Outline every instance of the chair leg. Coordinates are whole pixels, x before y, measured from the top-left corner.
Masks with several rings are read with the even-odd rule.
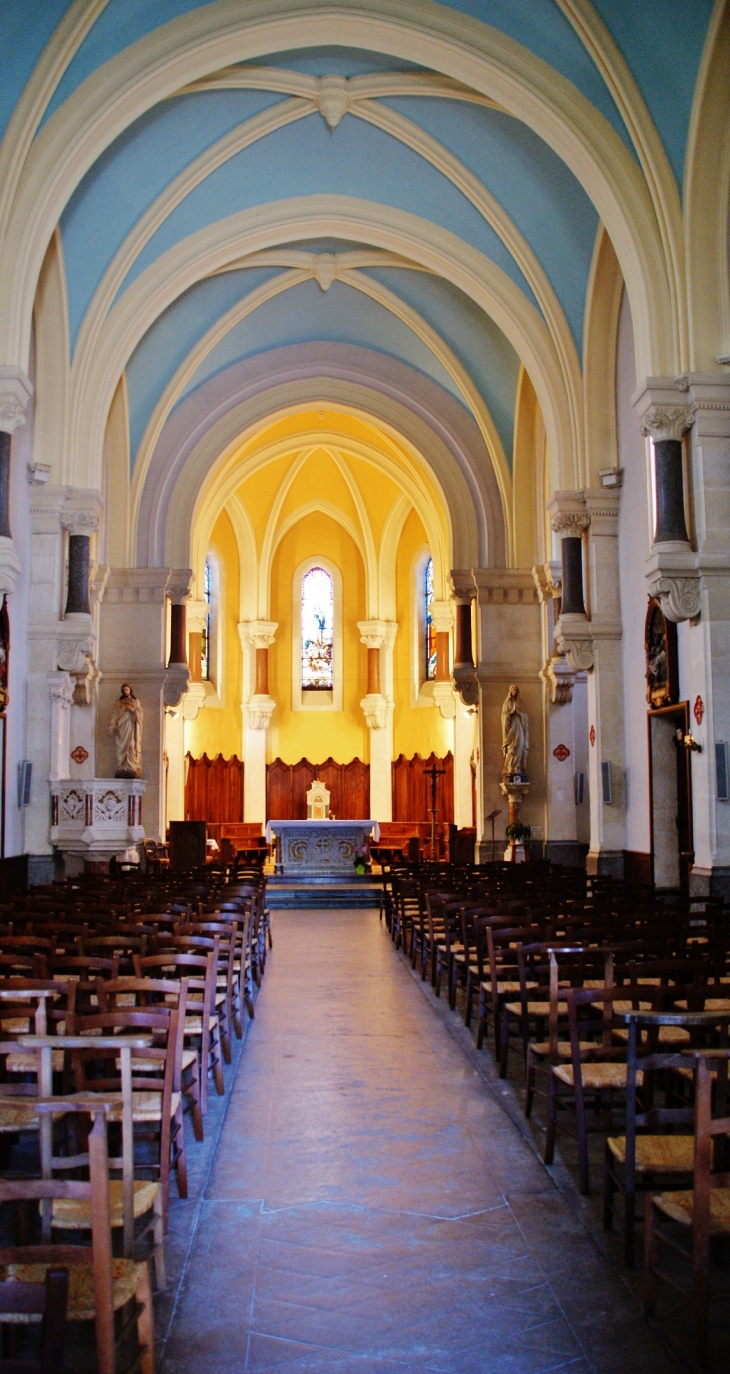
[[[480,989],[476,1044],[477,1049],[482,1049],[485,1035],[487,1020],[486,1000],[484,992]]]
[[[499,1075],[502,1079],[506,1078],[508,1069],[509,1043],[509,1028],[508,1013],[505,1005],[503,1013],[501,1036],[501,1050],[499,1064]]]
[[[526,1069],[526,1084],[525,1115],[527,1119],[531,1116],[535,1093],[535,1063],[529,1050]]]
[[[624,1256],[625,1264],[628,1269],[634,1269],[635,1250],[636,1206],[636,1193],[626,1190],[624,1200]]]
[[[166,1277],[164,1247],[164,1239],[165,1229],[161,1190],[156,1195],[153,1205],[154,1220],[153,1225],[154,1253],[155,1279],[157,1290],[161,1292],[166,1289]]]
[[[192,1067],[191,1082],[188,1091],[192,1100],[191,1111],[195,1139],[201,1143],[204,1138],[204,1128],[201,1107],[199,1063],[197,1053]]]
[[[182,1104],[181,1103],[172,1122],[171,1139],[175,1160],[175,1168],[178,1194],[180,1198],[184,1199],[188,1197],[187,1168],[184,1135]]]
[[[138,1338],[141,1349],[140,1368],[141,1374],[154,1374],[154,1327],[151,1291],[148,1264],[141,1267],[139,1280],[135,1295],[139,1309],[137,1320],[137,1326]]]
[[[213,1072],[216,1091],[219,1096],[225,1095],[225,1089],[222,1065],[221,1060],[221,1048],[219,1032],[219,1028],[217,1023],[211,1034],[210,1052],[213,1065]]]
[[[609,1232],[613,1230],[614,1201],[616,1188],[612,1172],[610,1151],[606,1145],[604,1156],[604,1190],[603,1227],[604,1231]]]
[[[544,1160],[545,1165],[552,1165],[554,1158],[554,1152],[557,1124],[557,1094],[554,1077],[551,1073],[550,1080],[548,1118],[545,1143]]]
[[[656,1311],[657,1288],[656,1277],[656,1237],[654,1223],[654,1209],[651,1194],[647,1193],[645,1201],[645,1241],[644,1248],[645,1252],[644,1271],[644,1316],[653,1317]]]

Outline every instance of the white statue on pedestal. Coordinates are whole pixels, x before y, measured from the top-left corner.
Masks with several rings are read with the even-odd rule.
[[[129,683],[122,683],[119,700],[114,704],[107,730],[107,734],[115,737],[117,763],[116,778],[140,778],[142,771],[141,741],[143,720],[143,710]]]
[[[503,778],[522,777],[526,772],[527,758],[529,746],[529,721],[527,712],[521,700],[518,685],[512,684],[503,705],[501,715],[503,763],[502,774]]]

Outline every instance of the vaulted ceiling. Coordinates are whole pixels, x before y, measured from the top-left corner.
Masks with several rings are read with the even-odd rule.
[[[301,0],[287,8],[318,20],[319,46],[310,35],[297,50],[273,51],[256,38],[255,23],[289,12],[282,0],[258,4],[180,0],[51,0],[5,0],[0,18],[6,56],[0,99],[0,127],[7,124],[33,70],[52,50],[58,57],[33,134],[39,158],[66,116],[103,97],[108,83],[140,60],[141,42],[178,52],[183,39],[201,55],[194,80],[178,81],[166,70],[158,89],[70,179],[56,239],[66,296],[68,374],[80,397],[100,357],[109,372],[105,409],[122,372],[126,382],[130,471],[147,466],[177,408],[218,379],[269,359],[272,378],[285,360],[328,345],[356,351],[364,376],[368,358],[388,363],[468,414],[491,458],[503,503],[509,503],[521,365],[529,372],[542,400],[535,358],[561,379],[576,445],[581,427],[577,394],[583,369],[587,302],[602,224],[591,178],[577,176],[578,157],[558,148],[555,132],[466,81],[384,50],[384,43],[343,42],[342,13],[375,35],[369,16],[409,17],[442,30],[455,50],[454,13],[462,12],[461,47],[499,40],[503,70],[527,71],[604,144],[628,185],[660,184],[668,223],[679,206],[694,93],[712,9],[711,0],[462,0],[321,5]],[[252,20],[251,57],[205,63],[206,24],[219,35],[224,16]],[[83,421],[68,441],[82,450]]]

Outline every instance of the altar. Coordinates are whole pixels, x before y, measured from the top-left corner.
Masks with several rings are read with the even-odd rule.
[[[286,876],[341,876],[354,874],[356,850],[372,841],[377,843],[380,833],[378,822],[371,819],[361,820],[273,820],[266,824],[266,839],[269,844],[275,836],[277,843],[277,861]]]

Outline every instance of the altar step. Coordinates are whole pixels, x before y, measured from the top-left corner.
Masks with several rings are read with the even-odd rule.
[[[375,908],[379,906],[382,884],[370,875],[354,875],[343,877],[306,877],[272,876],[268,878],[266,893],[267,906],[271,909],[290,909]]]

